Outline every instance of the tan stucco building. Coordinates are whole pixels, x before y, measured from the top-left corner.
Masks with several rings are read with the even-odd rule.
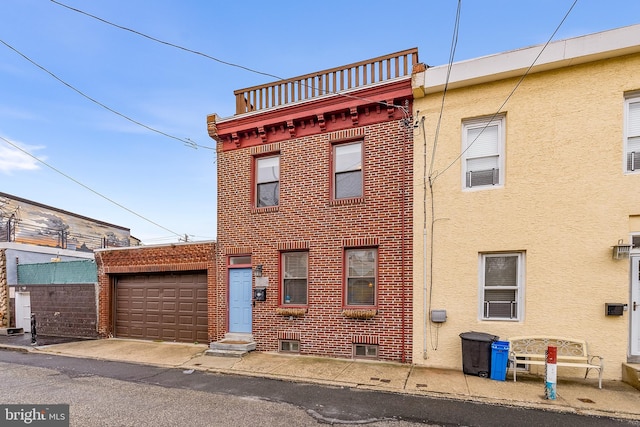
[[[620,379],[623,363],[640,359],[640,104],[640,25],[599,33],[452,64],[449,81],[446,64],[413,74],[415,130],[414,137],[414,364],[458,370],[462,364],[460,333],[477,331],[499,336],[501,340],[522,335],[551,335],[587,340],[590,353],[605,357],[604,379]],[[620,242],[631,246],[631,256],[613,259],[612,247]],[[606,315],[607,304],[625,304],[622,315]],[[572,375],[572,369],[560,369],[557,376]],[[431,312],[441,317],[444,322],[431,322]],[[445,83],[448,87],[441,112]]]

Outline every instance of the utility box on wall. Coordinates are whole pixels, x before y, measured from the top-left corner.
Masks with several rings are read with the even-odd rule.
[[[627,305],[626,304],[618,303],[605,303],[605,315],[610,316],[622,316],[625,309]]]

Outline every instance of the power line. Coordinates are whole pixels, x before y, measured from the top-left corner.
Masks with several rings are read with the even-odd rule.
[[[501,105],[497,110],[490,118],[474,139],[451,163],[434,177],[433,180],[434,180],[451,168],[471,147],[475,143],[485,130],[501,112],[504,107],[530,72],[542,54],[550,43],[579,0],[574,0],[574,1],[562,19],[544,45],[538,54]]]
[[[135,124],[153,132],[157,133],[172,139],[177,140],[192,148],[204,148],[214,150],[214,148],[199,145],[188,138],[180,138],[169,134],[144,124],[129,117],[113,109],[91,97],[86,94],[65,81],[18,50],[1,39],[0,43],[1,43],[19,55],[32,64],[48,74],[61,83],[69,88],[92,102],[113,113]]]
[[[115,205],[144,220],[154,225],[179,237],[183,237],[184,234],[175,232],[145,217],[102,194],[84,184],[79,181],[33,155],[16,144],[1,136],[0,139],[25,154],[61,175],[93,193]]]
[[[245,66],[222,60],[202,52],[159,39],[136,30],[117,24],[84,11],[54,0],[49,0],[53,3],[73,11],[84,15],[114,27],[134,34],[164,45],[168,46],[212,60],[225,65],[242,69],[252,73],[274,78],[277,80],[285,80],[285,78],[276,75],[261,71]],[[310,88],[326,94],[332,94],[363,101],[371,101],[367,99],[338,92],[333,92],[302,83],[302,86]],[[410,116],[404,106],[390,105],[383,101],[374,101],[386,107],[389,106],[400,109],[405,117]]]

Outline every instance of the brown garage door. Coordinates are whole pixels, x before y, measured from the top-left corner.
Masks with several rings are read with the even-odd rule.
[[[186,342],[208,343],[207,328],[207,273],[175,273],[173,274],[156,274],[119,276],[115,286],[116,318],[115,332],[117,337]]]

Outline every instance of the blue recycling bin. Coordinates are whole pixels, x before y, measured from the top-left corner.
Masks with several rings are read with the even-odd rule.
[[[491,345],[491,363],[490,378],[494,380],[505,381],[508,365],[509,342],[505,341],[494,341]]]

